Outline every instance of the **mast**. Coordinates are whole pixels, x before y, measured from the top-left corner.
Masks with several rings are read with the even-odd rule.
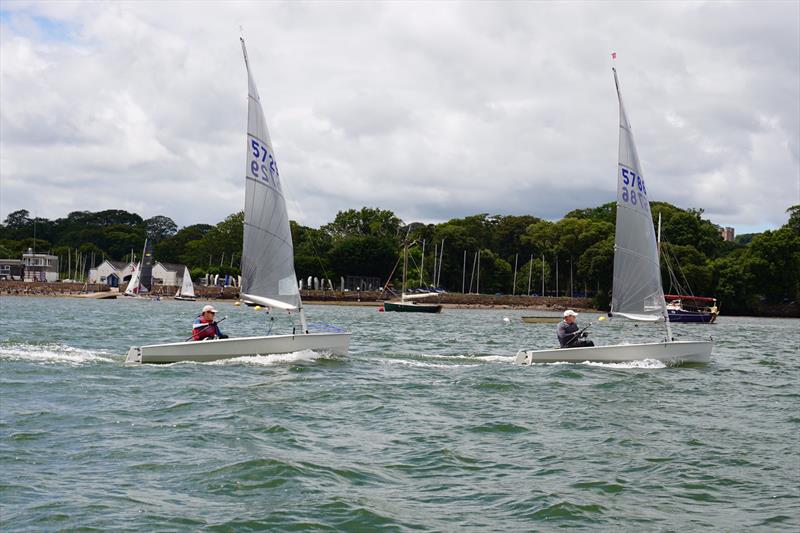
[[[570,258],[570,297],[572,298],[574,294],[573,289],[573,272],[572,255]]]
[[[406,277],[408,261],[408,246],[406,243],[404,246],[404,260],[403,265],[402,286],[401,301],[404,301],[406,296]]]
[[[442,239],[441,245],[439,249],[439,258],[438,273],[436,277],[436,280],[435,287],[438,288],[440,284],[440,279],[443,260],[443,252],[445,239]]]
[[[147,246],[147,239],[145,239],[145,243],[143,247],[142,259],[139,271],[138,284],[136,289],[136,293],[139,294],[141,293],[142,279],[143,278],[142,273]]]
[[[666,301],[665,299],[663,310],[667,335],[667,340],[672,342],[673,338],[669,317],[669,314],[666,305]],[[660,210],[658,215],[657,238],[657,254],[660,259],[661,245],[661,225],[662,219]]]
[[[555,264],[556,274],[555,279],[555,283],[556,297],[560,296],[559,295],[558,278],[558,255],[556,255]]]
[[[471,276],[469,289],[469,293],[471,293],[472,289],[473,279],[474,281],[475,268],[477,261],[477,250],[476,252],[473,259],[473,265],[471,269]]]
[[[426,242],[423,238],[422,245],[422,256],[420,265],[419,270],[420,286],[423,286],[423,276],[424,268],[425,246]]]
[[[518,254],[519,253],[515,254],[515,261],[513,278],[512,287],[512,296],[516,295],[515,294],[516,282],[517,271],[518,261]]]
[[[543,252],[542,257],[542,291],[541,296],[544,297],[545,295],[545,257]]]
[[[477,271],[476,290],[476,294],[480,294],[479,286],[480,278],[480,254],[481,250],[479,248],[477,256]]]
[[[466,258],[467,254],[466,249],[464,251],[464,255],[462,273],[462,294],[464,293],[465,287],[465,276]]]
[[[533,255],[531,254],[529,262],[529,278],[528,283],[527,296],[530,296],[531,289],[532,271],[532,266]]]
[[[660,256],[661,239],[661,212],[659,212],[658,216],[657,237],[657,248],[659,256]]]

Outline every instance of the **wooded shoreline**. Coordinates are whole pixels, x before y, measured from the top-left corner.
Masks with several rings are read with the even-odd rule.
[[[426,300],[443,304],[445,308],[458,309],[525,309],[558,312],[569,309],[587,312],[604,312],[592,305],[591,298],[548,297],[517,295],[504,295],[444,293]],[[25,296],[77,297],[87,293],[110,291],[109,287],[101,284],[24,282],[18,281],[0,280],[0,295]],[[379,306],[384,299],[379,291],[313,291],[302,290],[301,295],[305,304],[369,306]],[[758,313],[730,315],[727,316],[744,316],[800,318],[800,306],[796,303],[762,304]],[[195,291],[199,300],[236,300],[238,296],[238,289],[234,287],[208,287],[195,284]],[[175,294],[177,287],[167,286],[157,286],[151,294],[170,299]],[[725,311],[725,302],[721,302],[722,306],[722,316],[726,316]]]

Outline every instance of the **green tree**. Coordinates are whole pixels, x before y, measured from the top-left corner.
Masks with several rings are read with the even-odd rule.
[[[755,279],[752,268],[749,250],[742,248],[725,257],[718,258],[713,262],[714,276],[714,293],[723,308],[731,312],[749,313],[757,310],[758,297],[754,292]]]
[[[709,258],[716,257],[723,241],[716,226],[710,222],[701,218],[703,211],[699,209],[692,209],[684,210],[664,202],[651,202],[651,210],[654,222],[657,226],[658,214],[662,215],[662,241],[675,245],[687,245],[692,246]]]
[[[176,234],[178,228],[174,221],[170,218],[162,215],[158,215],[148,219],[143,222],[147,238],[155,245],[163,240]]]
[[[8,214],[4,222],[4,223],[8,228],[15,229],[25,228],[33,223],[28,210],[22,209],[23,210],[18,210]]]
[[[540,295],[542,291],[542,287],[543,263],[541,257],[534,257],[531,262],[530,258],[518,269],[516,283],[516,294],[521,295],[527,295],[529,287],[532,295],[536,294]],[[544,277],[546,281],[551,274],[551,267],[545,261],[544,266]]]
[[[510,263],[516,254],[520,254],[524,256],[532,254],[534,250],[529,245],[522,241],[525,230],[531,225],[542,220],[533,216],[525,215],[523,216],[497,216],[489,218],[492,231],[491,248]]]
[[[609,235],[606,239],[594,243],[583,252],[578,260],[577,267],[578,276],[590,289],[595,290],[594,305],[600,309],[608,309],[610,304],[610,292],[612,288],[613,273],[614,241],[613,235]]]
[[[159,261],[173,263],[181,263],[186,251],[186,247],[190,242],[202,240],[204,236],[215,227],[207,224],[195,224],[183,228],[174,235],[166,238],[155,245],[154,250],[155,256]],[[207,262],[201,262],[193,265],[189,268],[198,267],[207,267]]]
[[[461,291],[464,283],[464,290],[468,291],[469,273],[475,254],[480,246],[480,236],[471,234],[468,226],[450,222],[436,225],[432,241],[440,246],[444,241],[444,252],[439,254],[442,262],[439,278],[439,286],[451,291]],[[433,282],[433,254],[436,250],[436,246],[431,246],[427,252],[425,261],[426,269],[426,279]],[[465,254],[467,271],[465,276],[464,270]]]
[[[777,303],[800,300],[800,235],[785,226],[777,230],[765,232],[755,237],[748,248],[750,256],[749,267],[754,277],[756,290],[765,297],[768,303]]]
[[[786,227],[792,231],[796,234],[800,234],[800,204],[789,207],[786,211],[789,215],[789,219],[785,227]]]
[[[334,244],[329,256],[330,266],[335,277],[352,275],[369,276],[384,278],[389,274],[397,258],[397,248],[391,239],[370,235],[352,235],[340,239]]]
[[[700,295],[709,293],[712,289],[713,266],[706,256],[692,246],[661,243],[661,273],[665,294],[691,294]]]
[[[566,214],[564,218],[569,218],[586,219],[601,222],[606,222],[614,225],[616,221],[616,202],[609,202],[598,207],[573,210]]]
[[[501,293],[502,294],[510,293],[512,281],[512,266],[507,262],[489,249],[483,249],[480,253],[480,284],[479,289],[480,293],[485,294]]]
[[[298,277],[304,279],[311,276],[330,278],[332,274],[328,256],[332,247],[332,237],[327,233],[321,230],[300,225],[294,221],[290,221],[290,225],[294,249],[295,271]]]
[[[193,240],[186,243],[183,253],[180,257],[180,261],[190,266],[202,266],[208,269],[212,266],[222,267],[226,265],[230,268],[231,261],[235,267],[240,264],[242,251],[244,220],[244,213],[240,211],[229,216],[204,235],[198,240]]]
[[[329,234],[334,240],[352,236],[368,236],[385,237],[397,239],[402,222],[392,211],[364,207],[360,210],[351,209],[337,213],[334,221],[320,228]]]

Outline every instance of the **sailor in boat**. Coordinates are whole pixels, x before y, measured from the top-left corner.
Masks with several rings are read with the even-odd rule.
[[[560,345],[560,348],[569,348],[594,346],[593,342],[589,340],[581,340],[580,337],[587,337],[586,331],[580,331],[576,321],[577,313],[572,310],[566,310],[563,315],[564,319],[557,325],[557,334]]]
[[[205,305],[202,310],[201,314],[194,320],[192,334],[193,341],[198,341],[218,338],[223,340],[229,336],[222,334],[216,321],[215,322],[216,309],[210,305]]]

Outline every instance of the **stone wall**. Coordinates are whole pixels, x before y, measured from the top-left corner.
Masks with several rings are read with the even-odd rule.
[[[108,286],[104,284],[95,284],[52,282],[54,283],[40,282],[30,282],[6,280],[0,280],[0,294],[21,295],[47,295],[51,296],[80,294],[90,292],[101,292],[110,290]]]
[[[488,306],[503,307],[535,307],[543,309],[563,310],[568,309],[592,309],[592,300],[588,298],[550,297],[474,294],[444,293],[439,295],[426,298],[418,301],[429,303],[435,303],[450,304],[461,307],[484,307]],[[314,291],[302,290],[301,295],[305,302],[379,302],[390,298],[381,295],[381,291],[350,291],[346,292],[336,291]]]

